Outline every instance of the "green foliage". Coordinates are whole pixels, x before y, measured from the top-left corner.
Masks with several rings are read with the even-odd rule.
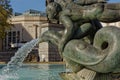
[[[8,11],[12,12],[12,9],[10,4],[10,0],[0,0],[0,5],[5,9]]]
[[[10,28],[11,24],[8,22],[8,18],[9,18],[12,12],[12,9],[10,4],[10,0],[0,0],[0,38],[2,38],[2,40],[5,36],[5,31]]]

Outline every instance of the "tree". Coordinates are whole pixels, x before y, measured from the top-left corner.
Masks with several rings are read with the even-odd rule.
[[[10,28],[11,24],[8,22],[8,18],[9,18],[12,12],[12,9],[10,4],[10,0],[0,0],[0,37],[2,40],[5,36],[5,33],[6,29]]]
[[[0,0],[0,5],[9,12],[12,12],[12,9],[10,4],[10,0]]]

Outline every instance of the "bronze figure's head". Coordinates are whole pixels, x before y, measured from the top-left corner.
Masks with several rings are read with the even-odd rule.
[[[54,2],[50,3],[47,5],[46,12],[49,19],[56,19],[58,17],[59,13],[62,9],[60,5],[58,3]]]

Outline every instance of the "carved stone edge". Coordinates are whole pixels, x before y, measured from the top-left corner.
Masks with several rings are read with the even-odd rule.
[[[120,73],[107,73],[105,74],[101,73],[97,73],[93,71],[86,69],[84,69],[76,73],[70,72],[64,72],[60,73],[60,77],[64,80],[120,80]]]

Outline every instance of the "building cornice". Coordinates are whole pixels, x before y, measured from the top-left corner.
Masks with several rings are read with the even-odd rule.
[[[47,21],[47,17],[39,16],[30,16],[26,15],[22,15],[20,16],[14,16],[10,18],[11,22],[21,22],[24,21],[22,22],[31,21]]]

